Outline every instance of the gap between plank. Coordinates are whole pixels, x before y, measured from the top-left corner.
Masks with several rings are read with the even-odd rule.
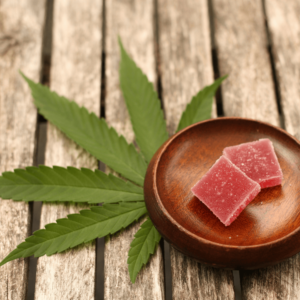
[[[222,96],[222,87],[220,86],[217,91],[215,97],[216,98],[217,114],[218,117],[224,117],[223,103]],[[212,60],[214,76],[214,80],[218,79],[220,76],[218,64],[217,52],[216,49],[212,49],[211,51],[212,55]]]
[[[104,259],[105,241],[105,237],[101,237],[103,238],[97,238],[96,241],[96,255],[95,286],[95,300],[104,300],[104,280],[105,282],[104,273]],[[98,169],[104,172],[105,172],[105,164],[99,161],[98,164]],[[100,207],[103,204],[99,204]]]
[[[240,271],[238,270],[233,270],[234,285],[235,299],[236,300],[242,300],[241,292],[241,288]]]
[[[219,69],[217,52],[215,40],[215,31],[213,17],[213,9],[212,0],[208,0],[209,18],[210,31],[211,43],[211,53],[212,61],[214,76],[214,80],[218,79],[221,75]],[[222,117],[224,116],[223,103],[221,90],[221,86],[217,91],[216,94],[215,99],[216,97],[217,115],[218,117]]]
[[[212,0],[208,0],[209,16],[210,29],[211,37],[211,44],[212,62],[213,66],[214,78],[215,80],[221,76],[219,69],[218,58],[215,40],[214,16],[213,9],[213,5]],[[241,288],[240,271],[238,270],[233,270],[234,290],[235,296],[235,300],[242,300],[241,293]],[[224,115],[222,93],[221,86],[216,93],[217,111],[217,116],[219,117],[223,117]]]
[[[160,245],[162,250],[164,265],[164,275],[165,281],[164,279],[165,296],[165,300],[172,300],[172,277],[171,268],[170,249],[170,245],[167,241],[162,238],[161,237]]]
[[[104,275],[104,261],[105,241],[105,237],[96,239],[96,253],[95,288],[95,300],[104,300],[104,284],[105,280]],[[106,56],[105,52],[106,46],[106,1],[102,0],[102,42],[101,46],[102,50],[101,55],[101,80],[100,103],[100,112],[99,110],[100,118],[105,118],[105,102],[106,80],[105,76]],[[98,170],[105,172],[106,167],[105,164],[98,160]],[[100,207],[103,204],[99,204]]]
[[[269,29],[266,11],[265,0],[262,0],[262,5],[264,18],[265,22],[265,26],[267,41],[267,53],[268,51],[271,66],[273,83],[274,85],[274,89],[277,107],[278,112],[280,120],[280,127],[284,129],[285,129],[285,125],[283,113],[282,114],[281,99],[279,89],[279,83],[276,71],[275,65],[275,61],[273,53],[272,44],[272,40],[271,35]]]
[[[166,118],[165,108],[164,107],[163,94],[163,90],[161,78],[161,68],[159,36],[159,21],[158,4],[158,0],[154,0],[154,12],[153,16],[154,22],[153,21],[154,26],[153,31],[154,29],[154,50],[156,69],[157,80],[156,83],[157,92],[161,103],[161,108],[164,114],[164,118]],[[160,245],[162,251],[164,266],[163,264],[164,270],[164,280],[165,300],[172,300],[172,282],[171,265],[170,250],[170,246],[168,242],[161,238]]]
[[[46,143],[47,123],[38,121],[37,124],[37,135],[36,156],[35,161],[37,162],[33,165],[37,166],[44,163],[44,156]],[[35,293],[36,272],[37,264],[37,258],[32,256],[29,258],[28,279],[27,289],[27,293],[26,300],[33,300]],[[33,201],[35,202],[30,202],[31,218],[31,230],[30,234],[40,229],[40,218],[41,214],[42,202],[37,202]],[[39,116],[37,119],[39,120]]]
[[[159,22],[158,9],[158,5],[157,0],[154,0],[154,16],[153,14],[154,23],[153,21],[154,26],[153,31],[154,29],[154,48],[155,66],[157,78],[156,81],[157,93],[161,103],[161,109],[162,109],[164,113],[164,118],[165,116],[165,112],[163,98],[163,90],[161,78],[161,62],[160,58],[159,39]]]
[[[42,52],[41,59],[41,67],[40,80],[39,80],[41,84],[49,86],[50,76],[51,60],[52,38],[53,10],[54,0],[46,0],[45,19],[43,34]],[[44,164],[45,158],[46,137],[47,133],[47,122],[45,118],[41,115],[37,113],[36,132],[36,139],[34,152],[33,165],[36,166]],[[35,290],[36,276],[37,262],[37,258],[33,257],[29,257],[28,277],[26,297],[27,300],[34,300]],[[40,221],[42,202],[31,202],[29,203],[31,214],[31,234],[40,228]]]

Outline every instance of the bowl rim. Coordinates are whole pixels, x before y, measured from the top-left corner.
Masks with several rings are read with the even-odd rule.
[[[170,222],[178,228],[178,230],[182,231],[193,239],[195,239],[202,243],[206,244],[210,244],[217,247],[225,247],[230,249],[239,250],[244,250],[271,247],[288,239],[300,232],[300,226],[291,232],[284,236],[273,241],[255,245],[249,245],[245,246],[233,245],[224,244],[211,241],[197,235],[191,232],[182,226],[170,215],[168,211],[164,206],[162,202],[158,191],[157,182],[157,177],[158,173],[157,170],[162,157],[162,156],[173,141],[180,136],[190,129],[205,123],[230,120],[245,121],[256,123],[272,128],[274,130],[279,131],[291,139],[295,142],[300,146],[300,141],[283,129],[266,122],[248,118],[234,117],[220,117],[211,119],[198,122],[186,127],[173,135],[164,143],[160,149],[157,157],[153,166],[153,174],[156,174],[153,178],[153,184],[155,196],[158,205]]]

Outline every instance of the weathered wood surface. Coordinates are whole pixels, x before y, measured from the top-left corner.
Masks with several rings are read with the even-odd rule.
[[[300,22],[299,18],[300,12],[300,2],[296,0],[292,0],[287,2],[282,0],[278,0],[270,1],[265,1],[268,26],[271,38],[272,50],[275,62],[276,73],[278,80],[278,84],[284,120],[285,129],[290,133],[300,139],[300,54]]]
[[[0,6],[0,117],[2,128],[0,135],[1,171],[32,165],[34,156],[36,113],[28,88],[17,72],[20,68],[31,78],[38,82],[41,65],[42,32],[44,21],[45,0],[37,2],[1,0]],[[230,75],[222,86],[224,112],[226,116],[238,116],[258,119],[279,126],[279,119],[276,103],[261,0],[212,0],[215,37],[220,73]],[[170,1],[158,0],[160,64],[165,111],[170,135],[175,131],[182,111],[195,93],[213,80],[207,0]],[[51,72],[51,88],[85,106],[99,115],[100,110],[102,6],[102,1],[70,1],[55,1],[53,52]],[[109,124],[113,126],[131,142],[134,138],[126,107],[120,92],[118,72],[119,54],[116,36],[120,35],[127,50],[152,82],[156,82],[154,22],[154,1],[120,0],[106,1],[107,30],[106,35],[106,117]],[[267,17],[275,63],[285,127],[290,133],[300,138],[299,64],[300,28],[299,20],[300,6],[299,1],[265,0]],[[94,299],[95,277],[95,246],[91,243],[59,255],[38,259],[35,299]],[[160,248],[140,274],[135,285],[131,284],[128,274],[127,257],[129,246],[142,221],[105,240],[105,299],[164,299],[162,254]],[[195,262],[171,248],[173,299],[234,299],[232,273],[209,268]],[[300,300],[300,259],[298,254],[287,261],[269,268],[241,273],[243,300],[269,299]],[[30,214],[27,204],[0,200],[0,222],[0,260],[19,244],[29,233]],[[55,128],[49,125],[45,164],[97,168],[97,161],[69,140]],[[0,299],[25,299],[27,275],[27,260],[19,259],[0,268]],[[43,205],[41,227],[85,207],[83,205]]]
[[[19,1],[2,0],[0,4],[0,117],[1,124],[0,137],[0,172],[11,171],[15,168],[21,168],[33,164],[34,159],[35,137],[37,114],[27,85],[18,72],[19,68],[35,81],[39,81],[41,66],[42,36],[45,12],[45,1],[34,2],[25,0]],[[29,235],[31,218],[28,204],[0,199],[0,261]],[[25,299],[27,279],[28,260],[19,259],[2,266],[0,273],[0,299]]]
[[[125,104],[119,86],[119,74],[118,76],[120,54],[117,40],[118,34],[122,39],[124,46],[131,56],[141,68],[152,82],[156,81],[154,47],[154,42],[153,5],[154,1],[148,0],[142,2],[133,0],[128,1],[118,0],[106,1],[106,18],[107,22],[106,37],[106,96],[105,100],[106,114],[106,118],[109,125],[113,126],[117,129],[118,133],[124,135],[129,142],[133,142],[134,136]],[[163,274],[163,265],[161,249],[159,248],[138,276],[135,285],[131,284],[128,272],[127,261],[130,244],[133,238],[143,221],[143,219],[120,233],[106,238],[105,251],[105,299],[117,300],[118,299],[164,299]]]
[[[71,1],[55,1],[53,19],[53,39],[50,88],[82,105],[99,115],[100,109],[101,63],[102,1]],[[95,281],[95,246],[93,242],[76,248],[70,251],[50,257],[42,257],[38,260],[35,299],[94,299]],[[49,166],[53,165],[83,167],[97,169],[97,161],[78,146],[65,137],[59,130],[48,123],[46,154],[45,152],[45,164]],[[77,212],[87,206],[82,205],[44,204],[42,208],[41,219],[41,229],[46,224],[54,221],[59,218],[65,218],[68,214]]]
[[[194,95],[203,87],[213,82],[213,70],[211,52],[211,42],[207,1],[202,0],[174,1],[169,0],[167,1],[159,0],[158,5],[159,31],[160,66],[162,82],[163,98],[169,133],[173,134],[177,127],[181,114]],[[170,247],[173,292],[173,299],[234,299],[233,278],[232,272],[214,269],[198,263],[194,260],[183,255],[172,247]],[[214,107],[213,116],[216,117],[216,111]]]
[[[173,1],[158,0],[158,16],[160,63],[160,67],[162,78],[163,99],[169,134],[175,133],[181,114],[194,95],[203,87],[213,82],[213,70],[211,52],[211,44],[208,9],[207,1],[203,0]],[[216,116],[215,108],[212,116]]]
[[[300,257],[299,254],[282,263],[267,268],[250,271],[245,271],[241,272],[242,299],[249,300],[295,300],[300,299],[300,293],[299,295],[300,285],[299,273],[300,265]]]
[[[266,121],[274,125],[279,125],[279,120],[270,63],[267,47],[267,39],[264,21],[262,0],[246,0],[242,1],[228,0],[213,0],[213,8],[215,32],[215,38],[220,72],[222,75],[229,74],[229,76],[222,85],[223,105],[225,116],[236,116],[257,119],[262,121]]]
[[[267,20],[272,42],[272,52],[274,56],[276,73],[279,83],[279,90],[284,118],[284,126],[288,132],[300,139],[300,92],[299,88],[300,76],[299,72],[300,62],[299,45],[300,47],[300,22],[299,17],[300,9],[300,5],[299,1],[277,1],[265,1],[266,7]],[[300,255],[299,254],[282,263],[271,267],[255,271],[241,273],[241,280],[243,295],[243,299],[248,300],[268,299],[269,300],[293,300],[300,299]]]

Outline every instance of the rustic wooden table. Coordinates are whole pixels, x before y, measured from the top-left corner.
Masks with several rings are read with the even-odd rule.
[[[131,142],[135,139],[120,91],[118,75],[119,55],[117,36],[120,35],[127,50],[155,85],[162,99],[169,132],[173,133],[182,111],[195,93],[204,86],[211,83],[214,77],[229,74],[218,97],[213,116],[238,116],[262,120],[283,128],[300,139],[300,0],[294,0],[142,0],[38,0],[0,0],[0,148],[1,172],[42,162],[47,165],[54,165],[98,168],[98,162],[68,139],[53,126],[44,122],[37,114],[28,88],[18,73],[19,68],[33,79],[49,85],[51,89],[74,100],[103,117]],[[0,299],[34,299],[49,299],[235,299],[235,293],[238,289],[232,271],[219,270],[204,266],[184,256],[163,242],[133,286],[130,282],[126,260],[130,243],[141,222],[117,234],[77,248],[62,254],[34,259],[13,261],[0,268]],[[240,283],[242,290],[242,299],[300,299],[300,254],[270,268],[240,273]],[[30,234],[39,218],[39,205],[0,200],[0,260]],[[82,205],[63,205],[43,204],[40,215],[40,227],[81,209]]]

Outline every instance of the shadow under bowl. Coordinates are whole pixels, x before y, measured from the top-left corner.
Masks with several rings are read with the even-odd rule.
[[[158,231],[170,244],[183,253],[203,263],[216,267],[235,269],[253,269],[274,264],[286,259],[300,251],[300,180],[300,144],[296,139],[283,130],[266,123],[248,119],[236,118],[218,118],[194,124],[184,129],[167,140],[156,153],[150,163],[147,172],[144,187],[144,192],[146,204],[150,217]],[[230,226],[226,227],[217,219],[209,209],[192,194],[191,188],[209,169],[220,156],[225,147],[257,140],[265,137],[272,141],[284,176],[282,186],[263,189]]]

